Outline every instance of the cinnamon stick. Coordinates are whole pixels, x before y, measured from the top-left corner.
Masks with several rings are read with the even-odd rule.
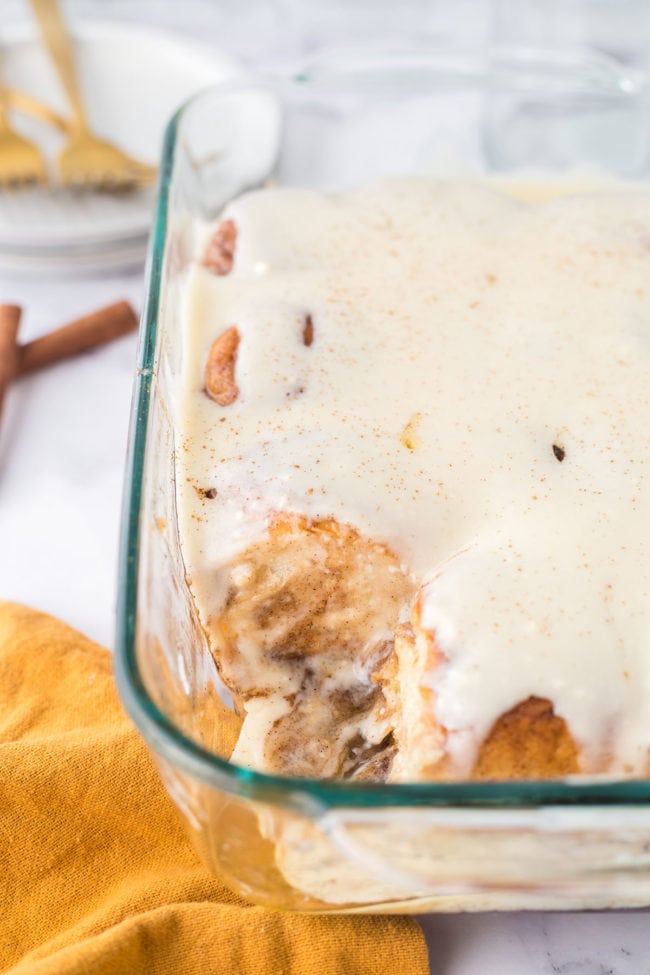
[[[107,343],[136,329],[138,321],[135,311],[127,301],[119,301],[69,323],[17,348],[14,375],[21,376]]]
[[[2,410],[5,394],[17,367],[17,338],[22,312],[21,307],[13,304],[0,304],[0,419],[2,415]]]

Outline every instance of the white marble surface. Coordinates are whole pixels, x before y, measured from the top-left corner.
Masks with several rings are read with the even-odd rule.
[[[129,336],[103,349],[15,382],[7,397],[0,439],[0,598],[16,599],[57,615],[107,646],[113,642],[117,546],[124,460],[136,343],[136,336]],[[80,280],[10,281],[0,278],[0,300],[20,303],[25,309],[21,331],[24,340],[123,296],[139,307],[143,285],[141,269],[127,276]]]
[[[134,366],[136,338],[130,336],[105,349],[16,384],[8,398],[0,440],[0,598],[16,599],[53,613],[110,647],[113,642],[117,541],[130,395]],[[423,920],[433,975],[643,975],[650,972],[650,912],[630,912],[432,916]],[[250,4],[184,2],[182,26],[179,5],[163,0],[134,4],[119,0],[98,4],[80,0],[69,5],[84,13],[152,19],[192,32],[207,26],[210,37],[255,64],[278,63],[336,37],[342,28],[323,2]],[[0,300],[24,303],[23,338],[27,338],[91,308],[125,296],[140,305],[143,286],[141,270],[118,276],[87,278],[78,281],[49,279],[11,281],[0,277]],[[446,36],[460,20],[459,10],[477,9],[471,20],[478,35],[485,35],[491,22],[488,9],[482,4],[451,6],[418,0],[405,6],[411,14],[399,24],[405,36],[417,32],[420,17],[431,35]],[[349,23],[351,36],[359,33],[373,16],[371,34],[396,28],[388,4],[358,0]],[[3,15],[20,14],[23,3],[3,0]],[[496,4],[502,14],[505,3]]]

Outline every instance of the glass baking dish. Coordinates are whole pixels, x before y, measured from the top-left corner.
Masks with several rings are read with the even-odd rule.
[[[482,56],[418,49],[380,52],[344,51],[320,58],[294,80],[235,82],[196,96],[171,120],[165,141],[134,400],[123,526],[116,666],[121,697],[152,752],[163,781],[205,862],[239,893],[269,907],[308,911],[407,912],[496,909],[637,906],[650,904],[650,781],[614,781],[604,778],[492,783],[365,784],[273,777],[229,763],[225,743],[233,717],[220,697],[218,677],[186,583],[176,520],[173,389],[181,366],[180,305],[185,269],[192,256],[193,221],[214,219],[230,198],[267,180],[338,190],[387,174],[503,173],[514,170],[610,172],[627,179],[645,179],[650,163],[648,96],[645,82],[604,57],[507,50]]]

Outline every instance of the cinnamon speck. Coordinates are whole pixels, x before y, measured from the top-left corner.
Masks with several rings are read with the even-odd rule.
[[[314,329],[312,315],[307,314],[304,320],[304,324],[302,332],[302,337],[304,345],[308,347],[311,346],[314,338]]]
[[[211,500],[217,497],[217,489],[213,487],[206,488],[195,485],[195,489],[200,498],[205,499]]]
[[[564,448],[560,445],[556,443],[553,443],[552,448],[554,455],[559,462],[561,462],[565,459],[566,453]]]

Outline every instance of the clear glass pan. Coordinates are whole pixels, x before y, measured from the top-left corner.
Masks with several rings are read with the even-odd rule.
[[[650,904],[650,781],[571,780],[536,782],[375,785],[279,778],[231,765],[224,746],[231,717],[218,696],[216,672],[186,584],[175,516],[173,388],[180,361],[180,300],[194,219],[213,219],[232,196],[269,180],[336,189],[393,173],[495,173],[526,169],[554,172],[586,168],[636,180],[646,178],[650,167],[650,118],[646,82],[607,59],[525,50],[496,52],[488,57],[420,49],[395,52],[345,51],[319,59],[295,81],[239,81],[194,97],[169,123],[164,149],[134,399],[123,525],[116,666],[122,700],[154,754],[163,781],[206,862],[238,891],[267,906],[316,911],[405,911],[549,907],[640,906]]]

